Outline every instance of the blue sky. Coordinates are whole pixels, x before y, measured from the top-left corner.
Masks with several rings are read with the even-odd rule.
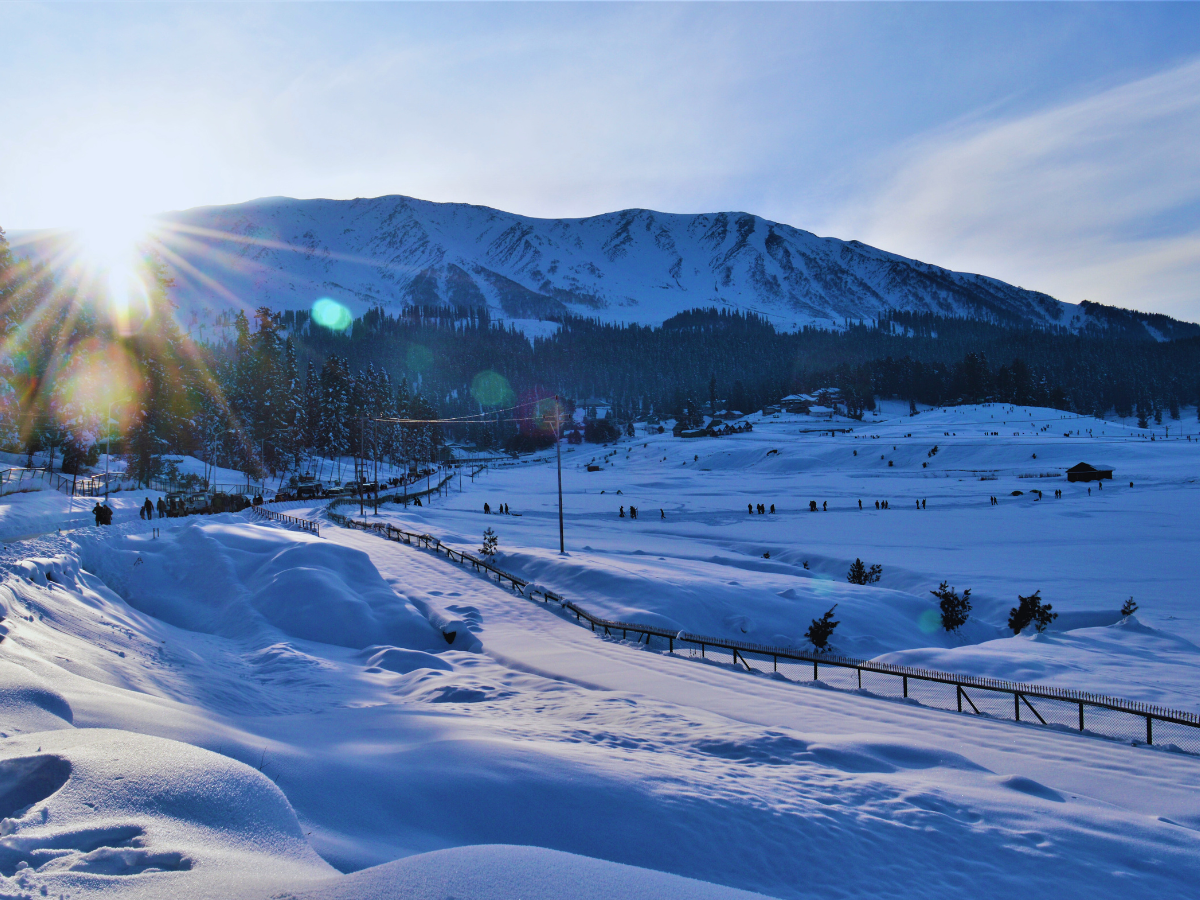
[[[1074,302],[1085,299],[1200,318],[1200,4],[318,4],[204,5],[0,4],[0,65],[6,121],[0,132],[0,224],[10,230],[94,222],[118,208],[123,214],[236,202],[269,195],[349,198],[393,193],[481,204],[537,216],[581,216],[634,206],[678,212],[745,210],[823,234],[855,239],[941,265],[985,273]]]

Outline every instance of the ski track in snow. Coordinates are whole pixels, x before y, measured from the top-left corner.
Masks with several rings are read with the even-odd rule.
[[[735,889],[779,897],[948,897],[982,889],[994,897],[1186,896],[1200,874],[1198,758],[798,684],[659,654],[603,637],[442,557],[325,523],[320,540],[240,515],[165,521],[160,540],[131,526],[51,535],[3,548],[0,673],[0,895],[172,897],[736,897]],[[880,438],[796,436],[797,420],[782,417],[740,437],[701,441],[638,437],[600,474],[574,467],[613,449],[585,447],[563,457],[569,555],[558,560],[551,466],[499,468],[419,509],[386,506],[386,519],[472,549],[487,524],[501,534],[502,564],[606,615],[752,639],[791,636],[836,600],[841,650],[1010,677],[1017,666],[1034,677],[1182,705],[1194,682],[1195,609],[1178,587],[1191,577],[1190,472],[1198,444],[941,435],[988,409],[948,411],[857,427]],[[939,579],[976,589],[976,631],[950,639],[914,626]],[[1112,464],[1137,487],[1087,495],[1061,479],[1019,480],[1033,451],[1046,472],[1085,459]],[[1069,625],[1037,638],[999,636],[1016,587],[1042,590]],[[885,567],[879,586],[846,586],[843,570],[855,554]],[[1110,613],[1132,583],[1144,611],[1123,625]],[[856,495],[892,498],[890,512],[857,512]],[[482,516],[483,500],[509,503],[522,517]],[[956,470],[987,465],[998,481],[959,480]],[[778,504],[776,517],[745,514],[748,501]],[[919,486],[929,508],[919,513],[900,502]],[[1069,497],[1031,501],[1030,483]],[[637,522],[616,518],[617,505],[642,507]],[[808,513],[808,497],[830,501],[830,513]]]

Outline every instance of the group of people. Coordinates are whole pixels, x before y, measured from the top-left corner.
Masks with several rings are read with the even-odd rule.
[[[104,502],[103,504],[98,501],[92,511],[95,518],[95,522],[96,526],[107,525],[111,525],[113,518],[113,510]]]
[[[747,505],[749,514],[753,515],[757,510],[757,514],[767,514],[767,509],[765,504],[760,503],[756,506],[749,503]],[[769,508],[769,514],[776,514],[775,505],[771,504]]]
[[[155,506],[147,496],[144,503],[139,509],[139,517],[145,520],[151,520],[154,518]],[[161,518],[165,517],[167,513],[167,505],[164,499],[160,497],[157,504],[158,517]]]
[[[631,505],[629,508],[629,518],[634,519],[638,518],[638,512],[637,508]],[[621,505],[619,513],[620,518],[625,518],[625,507]],[[665,514],[663,516],[665,519]]]
[[[498,504],[496,514],[510,514],[508,505],[506,503]],[[492,512],[490,505],[486,502],[484,504],[484,514],[491,514]]]

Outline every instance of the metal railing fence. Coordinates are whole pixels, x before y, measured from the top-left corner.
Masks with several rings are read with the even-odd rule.
[[[685,633],[655,626],[609,620],[595,615],[570,600],[500,569],[488,561],[444,544],[434,536],[405,531],[386,523],[361,522],[330,510],[327,517],[343,527],[372,531],[388,539],[435,552],[504,583],[523,596],[557,604],[560,611],[598,634],[627,640],[631,637],[648,649],[745,668],[747,672],[774,675],[790,681],[819,681],[832,688],[917,703],[928,707],[1094,735],[1200,754],[1200,714],[1065,688],[966,675]]]
[[[313,520],[292,516],[272,510],[260,505],[251,507],[253,514],[311,533],[319,537],[319,523]]]

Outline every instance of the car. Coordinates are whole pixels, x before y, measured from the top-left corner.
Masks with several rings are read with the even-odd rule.
[[[325,495],[326,491],[323,484],[318,481],[300,483],[296,489],[296,498],[300,500],[315,499]]]
[[[212,512],[212,506],[208,493],[196,492],[187,496],[184,502],[184,514],[203,514]]]

